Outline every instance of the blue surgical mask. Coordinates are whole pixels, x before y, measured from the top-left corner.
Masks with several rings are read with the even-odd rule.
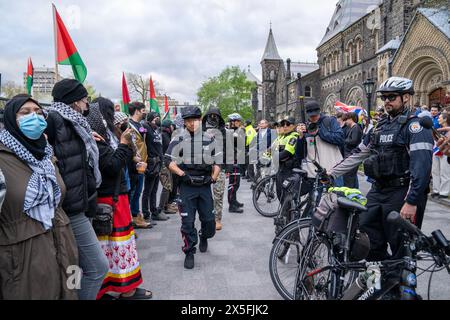
[[[28,115],[20,117],[18,121],[19,123],[19,128],[26,137],[32,140],[38,140],[42,135],[44,131],[47,127],[47,124],[43,116],[33,113]]]

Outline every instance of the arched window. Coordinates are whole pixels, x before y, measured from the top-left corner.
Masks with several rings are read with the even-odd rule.
[[[323,60],[323,76],[327,76],[328,72],[327,74],[327,60],[325,57]]]
[[[305,89],[305,97],[312,97],[312,88],[310,86],[306,86]]]

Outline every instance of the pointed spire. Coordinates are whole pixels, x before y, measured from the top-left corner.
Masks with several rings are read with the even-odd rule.
[[[264,54],[262,58],[262,60],[282,60],[278,52],[275,42],[272,30],[272,28],[270,28],[270,30]]]

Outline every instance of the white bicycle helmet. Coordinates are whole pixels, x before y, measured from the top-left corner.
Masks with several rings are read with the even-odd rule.
[[[232,113],[234,114],[230,114],[228,117],[229,121],[241,121],[242,123],[243,119],[240,114],[236,113]]]
[[[414,92],[413,81],[409,79],[400,77],[391,77],[382,83],[377,91],[379,93],[396,93],[409,94],[414,95]]]

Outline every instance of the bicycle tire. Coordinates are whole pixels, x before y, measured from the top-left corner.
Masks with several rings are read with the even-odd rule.
[[[294,294],[295,277],[298,267],[299,255],[303,245],[306,241],[311,227],[310,219],[302,219],[292,222],[286,226],[274,240],[269,259],[269,270],[272,281],[276,289],[283,299],[288,300],[293,300]],[[294,252],[291,257],[290,252]],[[295,250],[292,250],[294,244]],[[283,255],[279,253],[283,251]]]
[[[265,217],[272,218],[278,214],[280,206],[280,203],[277,197],[276,190],[276,176],[269,176],[262,179],[257,183],[253,191],[252,200],[254,206],[258,213]],[[267,183],[270,186],[266,186]]]
[[[295,300],[329,300],[331,288],[334,288],[338,285],[335,283],[338,279],[332,275],[332,270],[323,271],[315,274],[316,271],[329,265],[332,258],[332,251],[330,243],[326,238],[316,234],[313,235],[305,245],[300,259],[295,281],[294,294],[293,296]]]

